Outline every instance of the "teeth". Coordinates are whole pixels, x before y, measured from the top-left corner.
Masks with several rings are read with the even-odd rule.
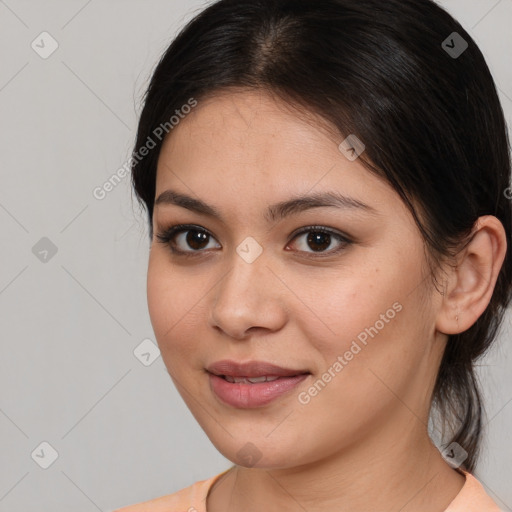
[[[267,376],[262,376],[260,377],[248,378],[249,382],[256,383],[265,382],[267,378],[265,377]]]
[[[246,377],[240,377],[224,376],[225,380],[231,383],[246,383],[244,384],[253,383],[259,383],[268,381],[268,382],[276,380],[280,377],[276,376],[267,376],[244,378]]]

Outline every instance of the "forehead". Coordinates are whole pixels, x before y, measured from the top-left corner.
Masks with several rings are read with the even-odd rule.
[[[163,150],[171,149],[176,146],[193,148],[197,151],[207,147],[210,151],[219,148],[215,153],[218,159],[224,154],[232,159],[237,149],[252,157],[258,156],[262,158],[272,152],[275,157],[281,147],[281,154],[289,147],[293,148],[295,154],[299,148],[330,146],[339,144],[340,136],[335,127],[319,116],[308,111],[291,105],[262,90],[238,90],[234,91],[223,91],[199,101],[196,107],[179,122],[165,139]],[[294,156],[288,152],[287,157]]]
[[[338,148],[343,139],[328,123],[306,111],[300,111],[264,92],[258,90],[223,93],[200,101],[190,114],[186,115],[165,139],[158,161],[156,198],[167,188],[190,196],[213,197],[219,203],[243,198],[244,202],[259,201],[260,206],[276,203],[311,192],[318,193],[333,191],[352,197],[356,201],[369,204],[366,198],[370,190],[374,190],[378,204],[390,193],[390,187],[370,172],[358,161],[349,161]]]

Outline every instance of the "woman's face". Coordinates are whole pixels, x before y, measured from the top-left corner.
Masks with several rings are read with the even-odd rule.
[[[435,326],[439,297],[431,287],[422,239],[411,215],[393,189],[339,149],[344,137],[334,140],[317,120],[308,122],[261,91],[222,94],[201,102],[176,126],[163,145],[158,164],[152,241],[148,274],[148,305],[153,328],[166,366],[183,399],[212,442],[225,457],[243,466],[289,468],[362,447],[388,446],[412,432],[426,432],[430,394],[442,352],[444,336],[437,340]],[[235,363],[266,362],[297,374],[264,383],[232,383],[207,371],[214,363],[229,360]],[[264,367],[238,368],[240,377],[280,374]],[[166,237],[164,233],[177,223],[195,226]],[[316,195],[317,199],[281,206],[297,198]],[[223,365],[215,373],[237,373]],[[178,195],[192,198],[178,206]],[[320,195],[331,194],[330,202]]]

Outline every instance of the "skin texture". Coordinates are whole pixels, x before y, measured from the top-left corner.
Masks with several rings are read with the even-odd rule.
[[[481,217],[472,242],[462,252],[456,266],[446,268],[441,278],[444,296],[432,284],[423,241],[410,213],[390,185],[367,171],[358,160],[350,161],[337,147],[345,137],[334,135],[321,119],[301,115],[261,90],[221,93],[204,100],[167,136],[158,161],[156,198],[168,188],[206,202],[221,212],[222,220],[170,204],[155,205],[147,284],[150,317],[165,365],[187,406],[218,450],[238,465],[215,484],[207,499],[208,512],[293,510],[322,511],[443,511],[464,485],[464,476],[449,466],[428,438],[427,425],[432,389],[448,335],[468,329],[488,305],[507,246],[502,225],[495,217]],[[260,408],[238,409],[225,404],[212,392],[205,367],[220,359],[261,360],[289,368],[308,370],[312,374],[295,389]],[[349,208],[317,207],[270,222],[263,217],[269,205],[300,195],[333,190],[369,205],[374,211]],[[374,325],[397,302],[402,308],[361,349],[307,405],[297,400],[348,350],[361,332]],[[211,234],[191,258],[175,254],[155,236],[174,224],[199,225]],[[353,243],[344,244],[329,236],[322,252],[307,240],[308,233],[292,236],[293,232],[306,226],[324,226],[347,236]],[[235,250],[247,236],[257,240],[264,252],[249,264]],[[257,449],[254,461],[245,467],[238,454],[250,441]],[[174,236],[174,246],[191,254],[197,246],[187,244],[186,232]]]

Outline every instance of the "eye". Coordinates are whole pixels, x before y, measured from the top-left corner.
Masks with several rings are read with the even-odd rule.
[[[195,256],[205,252],[204,249],[220,248],[220,245],[209,247],[209,242],[216,239],[205,229],[199,226],[191,225],[175,225],[155,235],[158,241],[167,245],[173,254],[185,256]],[[315,257],[329,256],[340,252],[353,242],[345,235],[322,226],[311,226],[302,228],[299,232],[294,233],[292,240],[299,239],[305,235],[309,235],[303,239],[298,252],[304,252]],[[337,248],[332,249],[333,239],[338,243]],[[309,252],[307,248],[313,249]]]
[[[169,246],[170,250],[175,254],[194,255],[193,253],[205,252],[201,249],[209,249],[208,244],[210,238],[214,240],[211,234],[206,230],[198,226],[190,225],[176,225],[156,235],[157,239],[161,242]],[[187,246],[192,249],[188,251]]]
[[[315,256],[332,255],[342,251],[353,242],[347,236],[322,226],[310,226],[301,229],[294,237],[293,240],[298,239],[302,239],[302,243],[299,243],[299,252],[311,253],[306,249],[308,248],[312,249],[312,255]],[[333,241],[337,241],[338,243],[337,248],[332,249]],[[331,246],[331,250],[325,250],[330,248]],[[309,235],[305,237],[304,235]]]

